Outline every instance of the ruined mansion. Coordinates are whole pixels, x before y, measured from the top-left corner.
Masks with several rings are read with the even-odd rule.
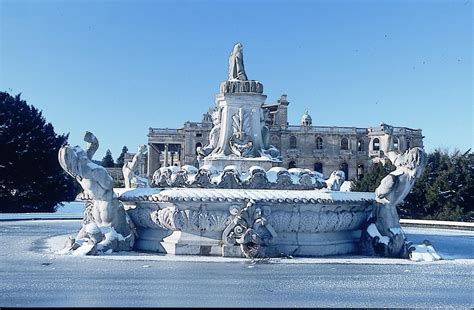
[[[382,136],[386,127],[383,123],[376,127],[361,128],[353,127],[323,126],[314,126],[310,115],[306,112],[302,117],[299,125],[289,125],[287,118],[289,103],[285,94],[275,103],[262,105],[266,117],[265,121],[270,131],[270,143],[280,150],[282,162],[277,165],[287,168],[306,168],[323,173],[326,178],[333,171],[339,169],[344,171],[348,180],[360,179],[371,165],[383,156]],[[161,128],[149,128],[148,139],[148,155],[141,164],[141,171],[143,175],[151,176],[156,169],[165,166],[177,166],[188,165],[199,166],[197,148],[207,145],[212,125],[212,119],[210,113],[204,113],[201,123],[188,121],[180,128],[175,129]],[[411,147],[423,147],[423,137],[421,129],[412,129],[404,127],[393,127],[394,140],[392,146],[402,152]]]

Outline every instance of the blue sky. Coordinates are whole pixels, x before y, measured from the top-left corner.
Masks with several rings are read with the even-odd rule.
[[[0,61],[0,90],[14,94],[22,92],[22,98],[39,108],[59,133],[70,133],[70,143],[83,145],[82,137],[86,129],[94,132],[102,144],[95,158],[100,160],[109,148],[116,159],[123,145],[134,151],[138,145],[146,143],[149,127],[179,128],[186,120],[200,121],[203,114],[212,106],[221,81],[227,79],[227,61],[234,43],[242,41],[247,77],[263,82],[268,102],[273,102],[283,93],[289,95],[289,124],[297,124],[307,107],[315,125],[376,126],[382,121],[394,125],[423,129],[427,152],[439,147],[466,150],[473,146],[472,0],[430,1],[133,1],[46,1],[1,0]]]

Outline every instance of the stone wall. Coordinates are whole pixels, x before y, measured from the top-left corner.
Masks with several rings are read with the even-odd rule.
[[[355,127],[321,126],[287,125],[287,114],[288,102],[285,94],[279,99],[275,104],[266,104],[262,107],[270,112],[270,143],[280,150],[282,157],[282,166],[286,168],[293,164],[299,168],[307,168],[314,171],[317,164],[322,164],[322,172],[327,178],[335,169],[340,169],[342,165],[347,165],[347,178],[351,180],[358,178],[358,169],[366,172],[371,165],[379,159],[382,154],[380,150],[374,150],[374,139],[382,139],[384,132],[378,127],[359,128]],[[149,144],[180,144],[182,149],[178,160],[173,162],[179,165],[187,164],[197,166],[196,146],[207,144],[212,124],[207,121],[202,123],[186,122],[182,128],[176,129],[164,129],[150,128],[149,135]],[[398,149],[403,152],[410,147],[423,146],[423,138],[421,129],[412,129],[404,127],[394,127],[394,135],[397,139]],[[159,156],[155,155],[151,164],[150,174],[159,167],[164,166],[163,155]],[[322,148],[318,149],[316,138],[322,139]],[[342,146],[343,139],[347,139],[347,150]],[[290,140],[296,140],[296,148],[292,144]]]

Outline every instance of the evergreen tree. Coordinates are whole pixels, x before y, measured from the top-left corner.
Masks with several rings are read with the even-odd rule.
[[[378,186],[383,178],[387,175],[392,171],[395,170],[395,166],[393,166],[388,160],[384,165],[381,163],[376,163],[371,166],[368,171],[361,180],[353,181],[351,187],[351,191],[366,192],[373,192]]]
[[[462,154],[458,150],[451,155],[446,152],[437,150],[428,155],[427,165],[422,175],[415,183],[411,191],[407,196],[402,204],[398,207],[398,211],[401,218],[427,219],[461,221],[474,221],[474,154],[470,150]],[[392,165],[388,163],[384,166],[380,164],[374,164],[369,170],[362,180],[354,181],[351,187],[351,191],[362,191],[373,192],[378,186],[383,178],[396,168]]]
[[[123,167],[124,163],[124,157],[127,152],[128,152],[128,148],[125,146],[123,146],[121,153],[117,159],[116,162],[116,167],[121,167],[119,168]]]
[[[47,123],[39,110],[25,101],[20,99],[20,94],[14,97],[5,92],[0,92],[0,212],[53,212],[57,204],[64,201],[73,201],[78,191],[74,180],[63,171],[58,162],[58,149],[67,142],[68,135],[57,135],[52,125]]]
[[[470,150],[462,154],[457,150],[453,155],[437,150],[428,156],[428,164],[423,174],[403,203],[400,207],[400,212],[403,217],[410,218],[421,218],[441,220],[470,221],[474,221],[474,155]]]
[[[110,150],[109,149],[106,151],[106,155],[103,158],[101,163],[103,167],[108,167],[106,168],[113,167],[114,167],[114,161]]]

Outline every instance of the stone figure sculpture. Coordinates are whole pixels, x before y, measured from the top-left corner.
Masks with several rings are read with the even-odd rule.
[[[344,171],[340,170],[336,170],[331,173],[330,178],[325,181],[327,189],[334,191],[339,191],[341,187],[345,180],[345,175]]]
[[[168,167],[161,167],[154,172],[152,178],[152,186],[155,187],[164,187],[169,186],[170,181],[172,173],[171,169]]]
[[[267,206],[256,206],[255,200],[247,200],[243,208],[239,209],[235,207],[231,207],[230,212],[234,217],[230,223],[223,232],[223,240],[225,244],[232,245],[239,245],[241,250],[245,257],[252,258],[265,257],[267,254],[266,249],[273,238],[277,236],[277,234],[273,227],[268,222],[267,217],[271,214],[271,209]]]
[[[86,142],[86,149],[87,157],[91,160],[93,156],[97,150],[99,146],[99,144],[98,140],[92,133],[87,131],[84,137],[84,141]]]
[[[133,157],[132,161],[125,163],[122,168],[122,172],[124,177],[125,188],[140,188],[149,187],[148,180],[145,178],[139,176],[139,163],[144,156],[147,150],[146,145],[140,145],[137,152]]]
[[[384,153],[387,153],[393,150],[393,133],[394,129],[393,126],[386,124],[382,122],[381,124],[380,122],[380,131],[384,132],[386,134],[380,138],[381,149],[382,149]],[[386,158],[390,160],[388,157]],[[383,158],[382,161],[383,163]]]
[[[67,173],[75,178],[84,190],[83,197],[93,201],[87,204],[81,229],[76,238],[70,238],[62,252],[79,255],[95,254],[99,252],[132,250],[136,234],[134,226],[124,209],[122,204],[115,196],[113,192],[113,180],[105,168],[92,162],[91,159],[98,147],[98,140],[92,133],[87,132],[83,140],[87,143],[85,152],[78,146],[73,147],[69,145],[65,145],[59,150],[58,157],[60,165]]]
[[[237,43],[234,47],[232,52],[229,58],[229,80],[234,80],[247,81],[248,79],[244,69],[243,54],[242,50],[243,48],[241,43]]]
[[[383,179],[375,191],[377,204],[372,218],[369,222],[366,232],[366,241],[370,242],[367,247],[369,252],[373,252],[391,257],[408,257],[410,249],[406,241],[404,233],[400,225],[396,207],[407,196],[414,184],[416,179],[421,175],[427,162],[427,157],[425,152],[419,147],[409,149],[403,154],[393,151],[388,152],[386,155],[391,162],[396,166],[396,170],[392,172]]]
[[[205,157],[207,156],[217,147],[219,139],[221,123],[221,109],[219,108],[215,108],[217,109],[212,110],[211,114],[213,125],[209,135],[209,142],[206,146],[202,147],[198,147],[196,151],[200,156]]]

